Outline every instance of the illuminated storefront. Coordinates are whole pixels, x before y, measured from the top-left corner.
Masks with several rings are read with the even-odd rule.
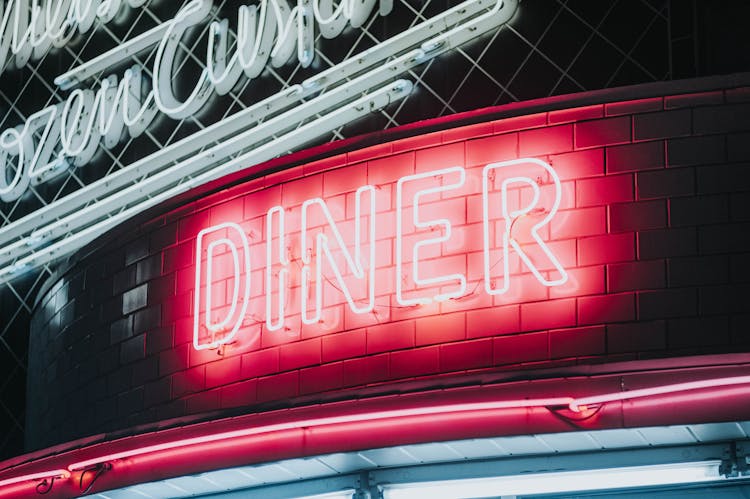
[[[411,70],[514,22],[524,3],[470,0],[439,11],[369,48],[178,139],[0,228],[0,273],[7,282],[54,264],[31,313],[26,431],[28,453],[2,463],[0,497],[191,497],[485,497],[599,493],[614,489],[623,494],[742,494],[746,489],[750,372],[749,340],[742,327],[746,300],[747,208],[750,75],[740,74],[591,91],[473,110],[306,148],[310,140],[394,105],[415,91]],[[55,82],[68,96],[0,134],[6,174],[2,201],[12,202],[158,127],[160,120],[183,120],[212,111],[213,99],[287,64],[315,68],[315,37],[335,40],[400,8],[385,0],[360,3],[302,2],[295,11],[276,1],[236,6],[189,1],[169,20],[58,76]],[[72,1],[77,31],[85,34],[87,14],[105,26],[144,2],[97,2],[96,15]],[[186,90],[177,76],[183,37],[207,48]],[[92,85],[87,80],[151,47],[152,60]],[[48,9],[37,18],[51,44],[64,19]],[[215,18],[201,38],[188,29]],[[11,44],[17,64],[31,48]],[[155,85],[142,93],[146,72]],[[232,29],[223,15],[238,17]]]

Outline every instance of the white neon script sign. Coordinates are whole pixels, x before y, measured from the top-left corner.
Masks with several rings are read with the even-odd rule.
[[[31,116],[20,130],[13,128],[4,131],[0,143],[0,200],[10,202],[20,198],[29,186],[44,182],[60,174],[70,165],[81,166],[90,162],[100,147],[111,148],[116,146],[125,134],[133,138],[142,134],[160,113],[174,119],[184,119],[201,111],[214,94],[225,95],[235,87],[242,76],[250,79],[258,77],[267,65],[279,67],[289,63],[295,56],[304,68],[313,61],[315,28],[326,38],[337,37],[346,26],[360,27],[369,17],[377,4],[381,15],[387,15],[392,7],[392,0],[344,0],[334,9],[332,0],[301,0],[291,9],[286,0],[262,0],[256,5],[241,5],[237,11],[238,26],[234,51],[231,55],[228,19],[210,23],[204,69],[199,75],[189,95],[183,101],[176,96],[174,89],[177,53],[187,30],[205,21],[213,6],[212,0],[190,0],[167,25],[157,48],[153,68],[153,89],[146,91],[142,68],[136,65],[126,70],[120,79],[113,75],[103,79],[97,89],[75,89],[63,103],[52,105]],[[96,13],[96,3],[103,18],[116,2],[72,0],[70,11],[81,30],[90,28],[89,18]],[[0,59],[9,43],[18,60],[22,49],[34,43],[16,45],[16,33],[24,23],[10,29],[13,35],[0,42]],[[11,12],[15,13],[14,19],[23,20],[20,0],[13,0],[4,17],[5,27]],[[35,0],[33,16],[27,23],[43,18]],[[41,134],[41,139],[36,140],[34,134]]]
[[[288,209],[276,205],[266,212],[265,269],[265,328],[270,331],[282,330],[289,313],[300,313],[302,324],[317,324],[321,319],[321,312],[325,306],[323,286],[327,282],[344,297],[346,304],[354,315],[373,312],[378,289],[376,279],[376,188],[366,184],[356,191],[352,234],[347,238],[327,202],[320,198],[306,199],[300,208],[299,227],[290,228],[286,222]],[[560,179],[551,166],[537,159],[527,158],[486,165],[481,171],[484,277],[485,291],[494,296],[511,290],[513,273],[507,264],[514,252],[540,284],[547,287],[563,285],[569,276],[557,257],[539,235],[539,231],[553,219],[560,205],[562,194]],[[459,272],[424,271],[419,266],[425,262],[422,250],[436,245],[442,254],[454,234],[449,218],[429,218],[422,215],[428,196],[438,197],[444,193],[452,193],[466,186],[467,169],[458,166],[402,177],[396,182],[395,239],[395,272],[386,279],[396,282],[395,298],[400,306],[415,306],[467,296],[467,276]],[[213,348],[232,341],[244,320],[251,291],[249,274],[259,262],[250,262],[250,245],[241,227],[234,223],[224,223],[200,231],[197,238],[194,316],[194,348],[199,349]],[[290,310],[288,282],[293,274],[300,276],[301,288],[299,310]],[[301,264],[294,264],[290,251],[290,229],[300,232]],[[404,252],[406,233],[417,238],[410,256]],[[226,298],[220,305],[213,304],[212,293],[217,286]],[[531,192],[530,201],[518,206],[521,189]],[[499,253],[503,263],[496,271],[492,253]],[[551,191],[542,200],[540,178]],[[533,225],[516,226],[516,222],[525,218],[533,219]],[[327,278],[322,271],[325,263],[331,268],[333,279]],[[349,287],[352,282],[360,282],[358,297]],[[496,225],[501,236],[491,237],[490,225]],[[220,264],[214,250],[224,246]],[[317,222],[310,221],[313,210],[318,212]],[[499,278],[503,283],[500,287],[489,284]],[[342,261],[349,272],[345,275],[340,265]],[[335,241],[336,255],[332,251],[331,239]],[[214,279],[215,272],[220,272],[222,277]]]
[[[0,73],[6,68],[10,58],[14,59],[16,67],[21,68],[31,60],[39,60],[52,48],[58,48],[63,46],[78,34],[85,34],[98,22],[105,24],[116,18],[124,4],[132,8],[142,7],[148,0],[47,0],[43,6],[41,0],[7,0],[0,4]]]
[[[230,172],[263,162],[298,148],[320,136],[408,95],[413,84],[397,77],[430,60],[508,22],[517,10],[519,0],[465,0],[393,37],[199,131],[158,150],[0,229],[0,281],[8,280],[32,268],[43,266],[80,248],[110,228],[144,210]],[[191,0],[172,19],[57,77],[54,82],[65,91],[125,61],[150,46],[158,44],[150,81],[147,70],[135,64],[119,77],[100,78],[97,89],[76,88],[63,103],[50,106],[29,117],[25,124],[0,133],[0,201],[16,201],[33,186],[63,173],[68,167],[86,165],[102,147],[112,148],[126,136],[135,137],[145,132],[159,115],[177,118],[199,111],[211,101],[211,95],[226,93],[243,78],[262,77],[265,68],[297,59],[303,66],[312,62],[316,29],[325,38],[335,38],[348,26],[356,28],[366,23],[376,9],[381,16],[390,13],[393,0],[296,0],[263,0],[254,5],[241,5],[237,11],[238,29],[233,39],[225,19],[210,23],[204,71],[187,85],[193,89],[182,101],[171,88],[175,75],[175,52],[186,30],[206,20],[212,1]],[[98,5],[96,0],[89,0],[81,6]]]

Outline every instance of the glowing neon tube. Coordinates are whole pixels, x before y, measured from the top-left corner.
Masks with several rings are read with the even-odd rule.
[[[100,463],[188,446],[279,431],[328,425],[380,420],[394,418],[504,409],[567,407],[579,413],[586,404],[593,405],[614,401],[680,392],[713,387],[750,384],[750,376],[735,377],[717,378],[655,387],[627,392],[617,392],[595,396],[578,398],[562,397],[438,405],[407,409],[386,410],[340,416],[314,418],[261,426],[172,441],[105,455],[73,463],[68,466],[69,471],[83,470]]]
[[[0,480],[0,488],[29,481],[40,480],[51,478],[68,478],[70,474],[69,470],[59,469],[55,469],[55,470],[23,475],[2,480]]]
[[[668,394],[708,388],[750,384],[750,376],[735,376],[666,385],[623,392],[617,392],[586,397],[558,397],[444,404],[402,409],[389,409],[335,416],[307,418],[228,431],[194,437],[184,438],[106,454],[68,464],[65,469],[53,469],[43,472],[30,473],[0,480],[0,488],[30,481],[54,478],[69,478],[72,472],[87,470],[95,465],[179,448],[199,445],[287,430],[304,429],[332,425],[422,416],[460,414],[468,412],[531,408],[562,408],[567,407],[579,411],[586,405],[604,404],[608,402]],[[400,487],[394,483],[394,490]]]
[[[79,471],[87,469],[97,464],[178,448],[280,431],[331,425],[383,420],[387,419],[478,411],[525,408],[566,406],[572,402],[571,397],[500,401],[439,405],[405,409],[396,409],[337,416],[314,418],[260,426],[177,440],[104,455],[70,464],[67,470],[74,471]]]
[[[5,279],[23,269],[48,263],[82,246],[100,236],[102,232],[144,210],[200,185],[220,177],[232,171],[270,159],[288,150],[292,143],[303,143],[361,116],[383,107],[395,100],[405,97],[410,92],[412,84],[405,80],[400,80],[354,102],[349,106],[340,108],[277,139],[202,173],[189,180],[162,191],[132,207],[128,208],[109,218],[91,225],[76,233],[19,260],[15,263],[0,269],[0,279]]]
[[[587,491],[711,482],[725,479],[719,472],[720,460],[682,463],[571,471],[536,473],[480,478],[384,485],[383,499],[410,499],[416,497],[428,497],[432,499],[456,499],[468,497],[475,498],[505,496],[510,497],[554,493],[579,492]]]
[[[634,390],[574,399],[568,406],[573,411],[580,412],[582,407],[616,401],[628,400],[652,396],[709,388],[713,388],[746,384],[750,384],[750,376],[732,377],[695,381]]]
[[[358,74],[364,77],[371,68],[381,68],[383,61],[417,44],[423,47],[420,56],[411,58],[410,63],[401,70],[421,63],[447,50],[452,46],[457,46],[481,34],[483,30],[507,22],[517,6],[517,0],[469,0],[347,61],[304,82],[302,86],[303,92],[296,96],[298,101],[308,92],[334,87]],[[5,239],[14,239],[39,226],[40,221],[55,219],[61,215],[74,212],[94,198],[99,198],[120,187],[124,187],[138,180],[144,201],[159,191],[159,187],[152,182],[148,172],[157,172],[168,166],[173,161],[187,157],[208,142],[223,140],[232,129],[238,129],[243,121],[232,116],[226,121],[232,121],[234,125],[227,127],[220,123],[190,137],[176,147],[169,147],[137,162],[138,168],[132,165],[30,215],[1,229],[0,236]],[[33,248],[43,242],[51,243],[54,237],[43,228],[30,235],[0,250],[4,261],[18,261],[17,270],[30,268],[42,263],[33,259]],[[74,226],[65,221],[64,226],[73,232],[90,222],[83,222]],[[475,15],[490,6],[494,7],[483,14]],[[108,214],[100,210],[97,219]],[[75,247],[69,246],[71,252],[81,245]],[[428,39],[436,33],[438,38]],[[502,7],[502,15],[498,12]]]
[[[122,62],[127,59],[159,42],[169,26],[169,23],[164,23],[131,39],[71,70],[58,76],[54,79],[54,83],[62,90],[67,90],[90,77],[103,71],[110,67]]]

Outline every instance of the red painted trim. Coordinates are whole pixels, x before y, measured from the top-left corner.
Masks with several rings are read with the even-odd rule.
[[[28,463],[6,471],[0,482],[0,497],[26,497],[43,478],[58,478],[49,498],[76,497],[89,475],[104,470],[94,486],[93,492],[193,473],[295,457],[361,450],[376,446],[383,447],[435,441],[552,432],[676,424],[675,413],[686,423],[697,423],[736,420],[738,415],[750,417],[746,402],[750,387],[746,366],[674,372],[642,373],[597,378],[538,380],[484,387],[390,396],[376,399],[292,409],[226,419],[155,432],[92,445]],[[671,411],[659,410],[668,403]],[[111,464],[111,469],[98,466]],[[570,393],[561,398],[558,393]]]

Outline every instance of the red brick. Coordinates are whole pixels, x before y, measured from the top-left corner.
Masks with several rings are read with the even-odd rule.
[[[189,345],[185,344],[161,353],[159,359],[159,375],[162,376],[173,373],[177,371],[185,369],[188,367]]]
[[[390,377],[396,379],[427,375],[436,373],[440,371],[439,364],[439,346],[426,347],[390,353]]]
[[[167,274],[169,275],[162,276],[149,282],[148,295],[149,304],[159,303],[163,303],[176,295],[176,283],[175,274]]]
[[[495,133],[500,133],[541,127],[547,125],[547,113],[538,113],[527,115],[502,119],[493,122],[494,130]]]
[[[177,271],[175,279],[176,294],[180,295],[186,293],[192,294],[194,292],[195,284],[195,267],[191,267],[189,268],[185,268]]]
[[[343,385],[344,374],[342,361],[334,363],[300,370],[300,394],[317,393],[341,388]]]
[[[576,148],[580,148],[607,145],[629,142],[631,139],[631,119],[628,115],[623,117],[607,118],[602,119],[576,123],[575,126],[575,144]]]
[[[367,353],[369,354],[413,347],[415,344],[415,326],[413,320],[406,320],[367,328]]]
[[[665,109],[674,109],[686,107],[694,107],[702,105],[720,104],[723,103],[724,96],[722,91],[712,91],[708,92],[704,92],[678,95],[668,96],[665,97]]]
[[[724,162],[726,157],[726,140],[724,135],[709,135],[708,136],[690,137],[667,140],[667,164],[672,167],[677,166],[706,165]]]
[[[670,258],[668,261],[668,281],[670,287],[699,286],[704,286],[714,284],[721,284],[729,282],[730,277],[729,268],[729,258],[725,255],[703,255],[690,257]]]
[[[640,259],[648,259],[661,258],[675,256],[696,255],[698,250],[697,241],[697,231],[695,227],[664,229],[638,232],[638,255]]]
[[[197,414],[216,410],[220,408],[220,392],[217,390],[205,392],[189,397],[186,401],[186,409],[189,414]]]
[[[467,332],[467,338],[475,338],[515,333],[519,332],[520,326],[520,305],[508,305],[510,306],[494,307],[466,312]]]
[[[336,334],[327,335],[322,337],[322,361],[325,363],[337,360],[361,356],[366,353],[366,329],[360,329],[352,331]]]
[[[482,368],[491,366],[493,361],[492,339],[478,340],[461,342],[440,346],[440,362],[441,372],[447,372]]]
[[[184,416],[186,412],[186,405],[184,399],[172,401],[167,404],[163,404],[157,407],[156,410],[158,420],[165,420]]]
[[[299,395],[299,371],[293,371],[287,373],[261,378],[257,381],[257,401],[260,403],[268,401],[288,399]]]
[[[203,210],[181,219],[178,224],[178,234],[180,242],[197,237],[198,232],[205,228],[209,227],[211,225],[209,219],[209,210]]]
[[[611,324],[607,326],[607,348],[609,353],[636,352],[655,350],[663,350],[666,346],[666,325],[665,321],[655,321],[653,322],[641,322],[622,324]]]
[[[172,398],[179,398],[187,394],[200,392],[205,389],[205,366],[199,366],[194,368],[176,373],[172,377]]]
[[[746,296],[750,296],[750,285],[742,283],[744,277],[740,275],[731,279],[736,283],[729,285],[727,284],[715,286],[703,286],[698,289],[698,295],[699,311],[701,315],[707,315],[730,314],[738,317],[744,315],[748,310]],[[738,322],[739,318],[732,321]]]
[[[607,230],[606,213],[606,208],[602,206],[589,207],[575,210],[566,210],[558,212],[550,223],[551,239],[555,240],[597,235],[605,234]]]
[[[241,378],[241,357],[235,356],[236,357],[223,358],[219,361],[210,363],[206,365],[206,387],[211,388],[232,383]]]
[[[209,210],[210,225],[218,225],[225,222],[241,222],[244,218],[244,197],[240,197],[228,200],[222,200],[222,202],[213,206]]]
[[[549,160],[550,164],[559,176],[561,180],[576,180],[582,178],[602,175],[604,172],[604,149],[588,149],[590,150],[578,151],[550,156]]]
[[[655,98],[650,98],[611,103],[605,104],[605,111],[607,116],[611,116],[637,113],[661,110],[662,108],[662,97],[657,97]]]
[[[347,158],[346,154],[343,154],[321,159],[302,165],[303,176],[307,176],[339,168],[347,164]],[[388,149],[390,152],[390,145],[388,145]]]
[[[222,388],[220,391],[220,404],[221,408],[239,407],[244,406],[249,406],[255,403],[257,398],[257,380],[253,379],[233,384]]]
[[[582,325],[634,320],[635,316],[635,296],[631,293],[624,293],[624,294],[581,297],[578,300],[578,322]]]
[[[724,223],[729,221],[729,197],[725,194],[718,195],[681,197],[669,199],[670,212],[669,212],[671,226],[694,226],[699,225]]]
[[[217,354],[217,350],[206,349],[196,350],[191,344],[189,354],[189,363],[190,367],[193,367],[206,364],[212,362],[218,361],[221,357]]]
[[[610,232],[617,232],[663,228],[667,226],[667,211],[666,200],[653,200],[628,203],[614,204],[610,206]]]
[[[553,111],[548,112],[548,123],[553,124],[578,121],[590,119],[601,118],[604,116],[604,104],[596,104],[596,105]]]
[[[349,164],[381,157],[392,154],[393,149],[391,142],[383,144],[379,144],[361,149],[360,149],[346,153],[346,162]]]
[[[549,288],[549,294],[550,298],[556,298],[597,294],[604,293],[605,289],[605,266],[591,266],[566,269],[568,274],[568,281],[564,284]]]
[[[369,161],[367,165],[368,177],[368,183],[375,186],[388,183],[395,182],[400,178],[414,173],[415,155],[413,151]]]
[[[599,178],[581,180],[576,182],[576,201],[578,207],[597,206],[621,202],[630,201],[634,199],[634,177],[631,173],[621,175],[609,175],[605,177]]]
[[[265,188],[277,187],[281,188],[283,184],[294,180],[302,176],[302,168],[293,167],[268,174],[263,177],[263,184]]]
[[[164,377],[144,385],[144,407],[152,407],[169,401],[171,396],[171,385],[172,379],[169,377]]]
[[[493,125],[490,121],[489,123],[482,123],[445,130],[442,133],[442,140],[444,143],[481,137],[493,134]]]
[[[466,338],[465,314],[462,312],[457,313],[445,314],[416,319],[416,345],[418,346],[462,340]]]
[[[187,316],[188,317],[183,317],[173,321],[174,325],[174,347],[176,348],[182,345],[190,344],[192,349],[194,322],[193,317]]]
[[[745,131],[750,129],[750,103],[725,105],[698,107],[692,110],[693,116],[693,129],[695,134],[699,135],[740,131]]]
[[[697,297],[696,290],[692,288],[679,288],[666,290],[646,291],[638,294],[638,313],[640,319],[645,320],[689,316],[697,314]]]
[[[727,150],[729,162],[740,162],[750,160],[750,133],[739,133],[735,134],[730,134],[727,138]]]
[[[525,131],[519,133],[519,153],[521,157],[528,156],[545,155],[570,151],[573,149],[573,125],[562,125]]]
[[[342,193],[354,191],[362,186],[367,185],[367,168],[365,163],[360,165],[352,166],[330,171],[323,174],[323,196],[326,198]]]
[[[449,144],[420,150],[416,151],[415,162],[415,168],[416,172],[423,172],[456,166],[463,166],[465,163],[465,142],[460,142]]]
[[[531,303],[521,304],[521,330],[526,331],[530,331],[571,326],[576,325],[576,306],[575,299],[562,299]]]
[[[146,335],[142,333],[141,335],[128,339],[120,343],[120,363],[124,365],[145,358],[145,345]]]
[[[484,165],[505,160],[514,159],[518,157],[518,134],[513,133],[472,140],[466,142],[466,166]]]
[[[276,347],[248,353],[242,356],[241,365],[241,374],[242,378],[251,378],[275,373],[279,371],[279,349]]]
[[[267,211],[272,207],[283,204],[281,195],[282,189],[280,185],[261,190],[245,196],[244,219],[249,220],[259,217],[264,217]]]
[[[280,370],[284,371],[297,368],[309,366],[321,363],[321,340],[320,337],[286,344],[280,346],[279,360]]]
[[[539,333],[531,333],[499,337],[493,339],[493,360],[495,365],[517,364],[536,361],[547,360],[549,356],[548,349],[548,332],[541,332]]]
[[[668,138],[687,135],[691,134],[691,110],[685,109],[642,114],[638,114],[633,117],[633,128],[634,140],[647,140],[659,138]]]
[[[358,386],[383,381],[389,378],[389,354],[381,354],[357,359],[344,361],[344,386]]]
[[[163,273],[168,274],[195,264],[195,241],[191,240],[165,250],[163,254]]]
[[[712,317],[700,317],[680,318],[669,320],[667,327],[668,332],[667,341],[669,350],[688,349],[699,354],[704,353],[707,347],[710,347],[729,344],[729,322],[726,316],[714,316]]]
[[[493,296],[493,302],[495,306],[504,306],[516,303],[539,301],[548,299],[548,292],[549,288],[541,284],[534,275],[529,272],[523,274],[510,276],[508,292]],[[492,279],[493,286],[499,286],[503,282],[498,279]]]
[[[441,132],[434,132],[432,133],[426,133],[407,138],[397,140],[392,142],[392,147],[395,154],[402,151],[412,150],[438,144],[441,142]]]
[[[606,148],[606,168],[608,173],[617,173],[629,171],[638,171],[663,168],[665,163],[665,148],[664,141],[649,141]]]
[[[323,196],[323,175],[314,175],[307,177],[303,177],[286,183],[282,185],[282,205],[289,208],[302,203],[308,199]]]
[[[638,198],[642,199],[662,197],[668,197],[694,194],[695,190],[695,171],[691,168],[671,168],[661,170],[646,172],[640,172],[637,176],[637,188]]]
[[[724,91],[726,98],[727,102],[745,102],[750,101],[750,87],[741,87],[730,89]]]
[[[149,237],[149,248],[151,253],[155,253],[175,244],[177,241],[177,233],[178,223],[171,223],[171,224],[163,226],[155,230]]]
[[[661,288],[665,287],[665,270],[666,266],[664,260],[646,260],[642,261],[613,264],[607,266],[607,283],[609,292],[615,292]]]
[[[712,225],[700,227],[698,231],[699,238],[698,247],[701,253],[707,254],[745,252],[750,246],[750,224],[746,223],[734,223],[723,225]]]
[[[601,355],[606,353],[605,328],[602,326],[597,326],[549,331],[550,357],[553,359],[561,358],[582,357],[597,355]]]
[[[578,239],[578,263],[582,266],[611,263],[633,260],[635,256],[635,238],[633,233],[623,233],[611,235]]]

